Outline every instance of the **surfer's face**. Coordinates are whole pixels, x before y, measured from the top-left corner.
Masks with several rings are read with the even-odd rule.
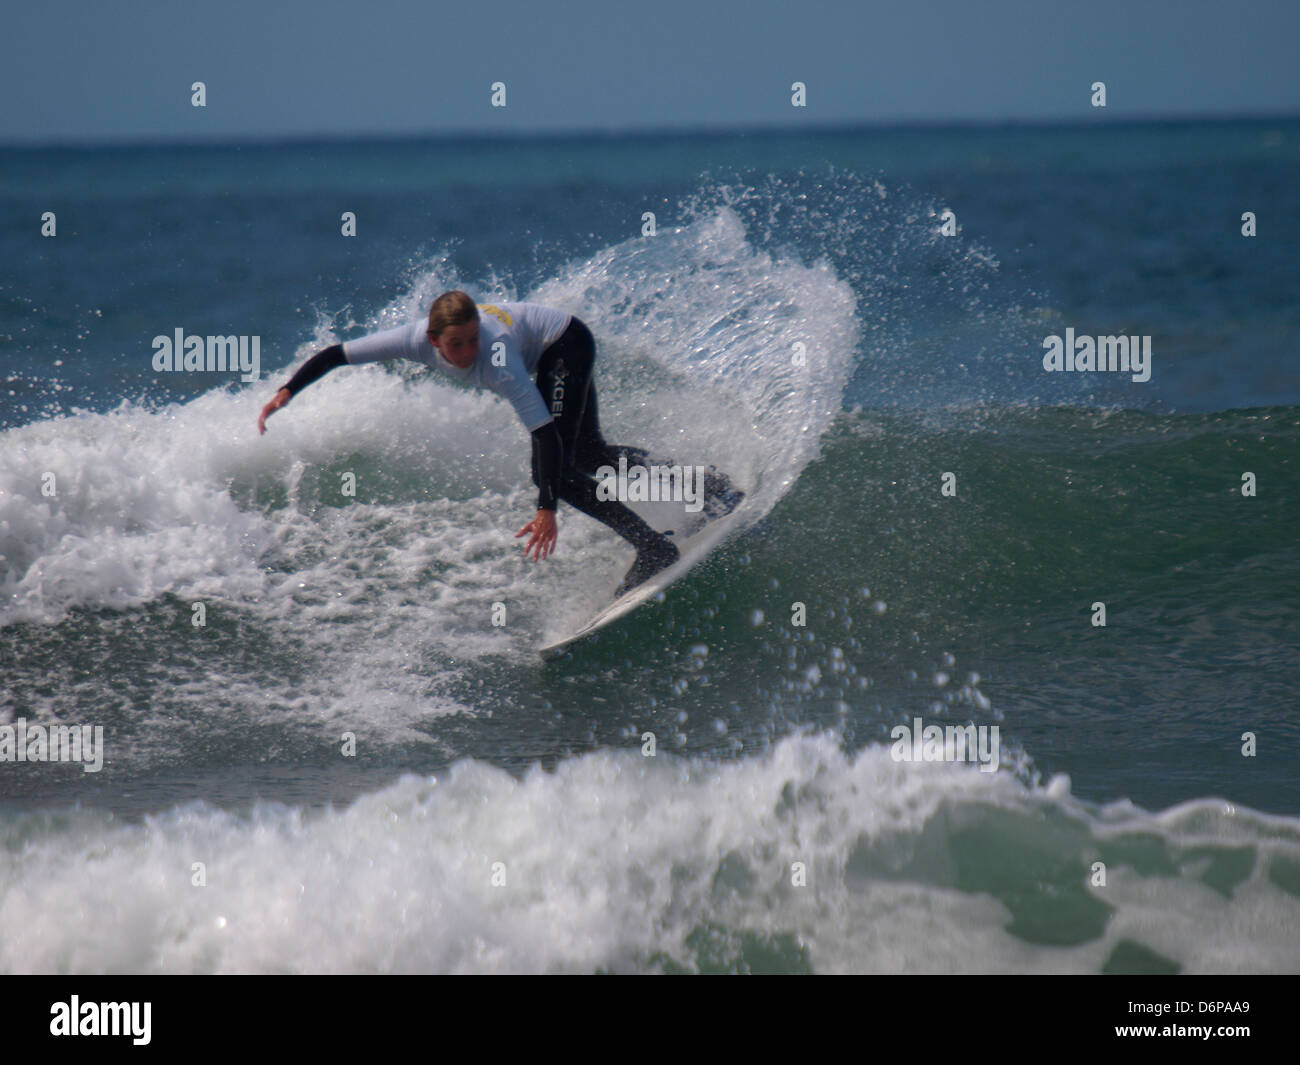
[[[431,342],[448,362],[460,369],[466,369],[473,364],[477,356],[479,337],[479,324],[476,320],[462,325],[453,325],[445,327],[437,338],[431,338]]]

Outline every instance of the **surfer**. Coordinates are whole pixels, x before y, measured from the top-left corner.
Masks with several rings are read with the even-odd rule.
[[[646,449],[605,443],[599,430],[596,395],[592,380],[596,344],[588,327],[574,315],[536,303],[520,302],[476,305],[466,293],[454,289],[434,300],[427,322],[421,320],[328,347],[312,356],[263,408],[257,427],[264,434],[266,418],[287,404],[298,391],[338,366],[399,358],[416,360],[460,381],[493,390],[509,400],[532,440],[532,481],[540,489],[536,515],[515,536],[530,535],[523,552],[541,561],[553,552],[557,539],[556,508],[560,499],[615,531],[636,549],[636,559],[618,587],[620,596],[679,560],[679,550],[667,534],[656,531],[620,501],[598,498],[595,471],[603,465],[617,466],[621,457],[630,465],[648,462]],[[705,478],[705,511],[713,516],[732,510],[744,496],[711,466]]]

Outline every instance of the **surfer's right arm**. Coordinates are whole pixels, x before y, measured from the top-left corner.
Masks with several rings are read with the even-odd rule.
[[[422,320],[330,346],[309,359],[276,394],[263,410],[259,422],[259,433],[265,433],[265,418],[287,404],[296,393],[337,366],[388,360],[398,358],[419,358],[418,343],[423,337],[426,324]]]
[[[266,418],[287,404],[293,396],[303,388],[317,380],[329,371],[346,363],[342,344],[335,344],[317,353],[309,359],[275,395],[262,410],[258,424],[259,434],[264,434]]]

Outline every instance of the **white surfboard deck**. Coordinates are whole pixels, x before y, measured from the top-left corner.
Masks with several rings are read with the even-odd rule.
[[[676,563],[656,574],[600,611],[576,631],[537,649],[544,658],[553,658],[573,644],[588,637],[629,613],[673,584],[710,553],[730,533],[738,527],[740,518],[746,510],[746,502],[742,502],[734,511],[705,524],[679,543],[680,558]]]

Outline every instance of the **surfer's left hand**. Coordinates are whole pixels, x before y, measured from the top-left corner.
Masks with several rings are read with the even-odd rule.
[[[536,561],[544,559],[553,552],[557,537],[555,511],[539,509],[534,519],[527,524],[516,534],[516,539],[531,532],[531,537],[524,547],[525,558],[531,550]]]

